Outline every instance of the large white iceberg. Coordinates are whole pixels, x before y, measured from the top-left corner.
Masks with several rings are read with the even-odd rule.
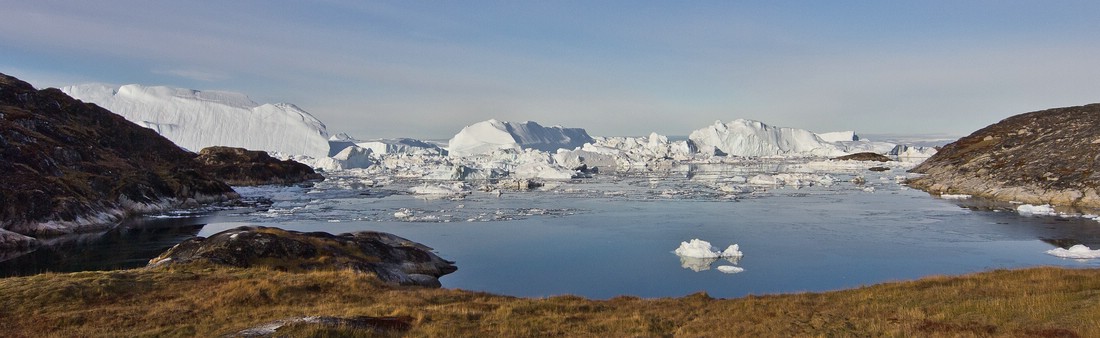
[[[532,149],[549,152],[557,151],[559,149],[574,149],[593,141],[584,129],[578,128],[565,128],[558,126],[544,127],[533,121],[514,123],[492,119],[473,124],[464,128],[449,141],[447,149],[451,156],[467,156],[490,153],[500,150],[517,150]]]
[[[60,88],[63,92],[77,99],[96,104],[124,117],[131,122],[152,129],[182,147],[194,151],[211,146],[229,146],[294,155],[303,155],[318,158],[328,156],[329,152],[328,136],[325,125],[308,113],[298,107],[288,103],[258,104],[243,94],[217,91],[204,91],[156,86],[127,85],[116,87],[103,84],[86,84]]]
[[[727,155],[751,157],[772,156],[839,156],[847,154],[840,146],[826,141],[814,133],[807,130],[769,126],[759,121],[741,119],[737,119],[727,123],[717,122],[713,125],[696,130],[690,134],[689,138],[702,152],[717,155]]]
[[[1061,248],[1057,248],[1046,251],[1047,254],[1063,258],[1076,259],[1093,259],[1100,258],[1100,250],[1093,250],[1087,246],[1083,245],[1075,245],[1067,249]]]

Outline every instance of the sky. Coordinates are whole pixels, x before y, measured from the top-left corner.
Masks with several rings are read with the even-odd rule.
[[[469,124],[491,118],[584,128],[596,136],[684,135],[715,122],[744,118],[819,132],[848,130],[872,134],[943,134],[961,136],[1015,114],[1100,101],[1100,1],[627,1],[100,1],[0,0],[0,71],[42,88],[88,83],[157,85],[244,93],[259,103],[292,102],[327,124],[330,133],[346,132],[360,139],[391,137],[447,139]]]

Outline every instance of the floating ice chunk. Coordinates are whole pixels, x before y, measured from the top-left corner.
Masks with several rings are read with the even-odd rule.
[[[738,258],[743,257],[743,253],[739,249],[739,244],[732,244],[725,249],[721,254],[722,257],[731,258]]]
[[[709,242],[698,239],[693,239],[688,242],[681,242],[681,245],[673,252],[682,257],[705,258],[719,258],[720,253],[714,250]]]
[[[395,212],[394,212],[393,216],[396,218],[401,219],[411,217],[412,215],[411,211],[405,208],[402,208]]]
[[[688,242],[681,242],[680,247],[675,250],[674,253],[681,257],[702,258],[711,258],[715,259],[725,257],[740,257],[744,255],[740,250],[737,244],[730,245],[725,251],[720,252],[716,250],[709,242],[698,239],[693,239]]]
[[[464,195],[470,193],[470,187],[463,182],[457,182],[453,184],[426,185],[411,187],[409,190],[410,193],[418,195]]]
[[[1076,259],[1093,259],[1100,258],[1100,250],[1093,250],[1084,245],[1075,245],[1067,249],[1061,248],[1057,248],[1046,251],[1047,254],[1063,258]]]
[[[739,273],[744,271],[744,269],[740,267],[727,265],[722,265],[717,267],[717,270],[723,273],[732,274]]]
[[[972,197],[971,195],[965,194],[942,194],[939,198],[950,200],[968,199]]]
[[[1058,214],[1050,204],[1038,205],[1022,204],[1016,207],[1017,212],[1021,215],[1028,216],[1057,216]]]

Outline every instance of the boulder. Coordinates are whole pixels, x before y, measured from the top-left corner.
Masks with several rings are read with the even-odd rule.
[[[141,127],[105,109],[73,99],[56,89],[37,90],[27,83],[0,73],[0,173],[0,228],[30,236],[61,234],[110,228],[119,220],[132,214],[236,198],[236,194],[228,185],[206,174],[194,160],[195,155],[182,149],[152,130]]]
[[[430,247],[387,233],[366,231],[334,235],[322,232],[305,233],[261,226],[246,226],[220,232],[207,238],[199,237],[182,242],[149,262],[150,267],[173,264],[186,264],[199,262],[245,268],[259,266],[289,271],[300,271],[334,269],[351,269],[355,271],[373,273],[382,281],[400,284],[439,287],[438,278],[457,270],[451,261],[444,260],[432,252]]]
[[[315,172],[310,166],[291,160],[280,160],[272,157],[264,151],[256,151],[239,148],[219,146],[203,148],[195,159],[208,174],[231,185],[242,186],[276,184],[290,184],[313,180],[322,180],[323,176]]]
[[[964,194],[1004,201],[1016,201],[1032,204],[1047,204],[1095,208],[1100,207],[1100,144],[1100,104],[1051,109],[1016,115],[984,128],[945,146],[911,171],[925,176],[909,180],[908,185],[937,194]]]

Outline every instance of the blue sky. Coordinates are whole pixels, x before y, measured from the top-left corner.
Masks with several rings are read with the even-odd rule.
[[[448,138],[466,125],[489,118],[586,128],[592,135],[683,135],[721,119],[752,118],[771,124],[819,131],[852,130],[864,133],[963,135],[1012,115],[1040,109],[1100,102],[1100,1],[707,1],[685,2],[611,1],[391,1],[0,1],[0,71],[44,87],[92,82],[155,85],[243,92],[259,102],[291,102],[312,113],[328,125],[330,132],[347,132],[359,138],[391,137]]]

